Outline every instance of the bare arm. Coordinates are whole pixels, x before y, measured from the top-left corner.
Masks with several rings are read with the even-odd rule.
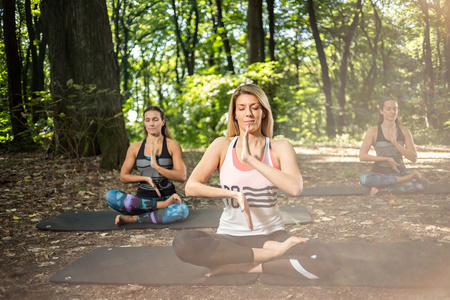
[[[137,154],[142,142],[136,142],[131,145],[128,149],[125,160],[122,166],[120,174],[120,180],[125,183],[138,182],[146,182],[152,186],[161,198],[161,195],[153,180],[149,177],[131,174],[131,172],[136,162]]]
[[[218,138],[208,147],[201,160],[194,169],[187,182],[185,188],[185,192],[186,196],[193,197],[218,198],[231,198],[237,201],[246,217],[250,229],[253,229],[253,225],[251,220],[250,209],[244,194],[239,192],[219,188],[206,185],[205,183],[214,171],[218,168],[225,157],[230,141],[228,138]]]
[[[279,162],[279,169],[275,168],[263,163],[259,160],[250,154],[248,146],[248,130],[244,136],[243,149],[241,155],[241,160],[249,164],[276,186],[288,194],[296,196],[302,192],[303,188],[303,180],[297,161],[295,152],[291,144],[285,140],[272,141],[272,151],[275,157]]]
[[[364,138],[362,145],[361,144],[359,156],[360,161],[387,161],[390,165],[391,167],[394,171],[399,172],[397,168],[398,165],[393,158],[389,157],[375,156],[368,153],[372,145],[374,145],[376,141],[377,135],[378,130],[377,127],[371,127],[367,132]]]
[[[159,173],[168,179],[176,181],[183,182],[186,180],[187,174],[186,167],[183,159],[182,152],[180,145],[175,140],[167,139],[167,144],[168,150],[172,158],[173,165],[173,169],[167,169],[162,167],[158,165],[157,161],[154,157],[153,152],[152,148],[152,153],[151,166]]]
[[[405,128],[401,128],[403,134],[405,138],[405,147],[401,146],[397,141],[396,137],[395,136],[391,137],[390,141],[399,152],[405,157],[412,162],[416,162],[417,158],[417,153],[413,140],[412,136],[409,130]]]

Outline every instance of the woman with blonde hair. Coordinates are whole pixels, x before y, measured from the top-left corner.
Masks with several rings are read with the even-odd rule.
[[[311,279],[323,278],[336,272],[340,266],[340,256],[333,248],[319,241],[290,235],[285,230],[277,200],[277,192],[278,188],[292,195],[299,195],[303,188],[303,182],[294,149],[288,141],[273,139],[273,118],[269,102],[263,90],[256,85],[249,84],[237,87],[230,101],[228,127],[228,137],[217,138],[209,147],[189,178],[185,188],[186,195],[193,197],[222,198],[225,206],[217,232],[213,234],[195,230],[183,231],[174,238],[173,247],[178,257],[185,262],[210,268],[207,276],[226,273],[269,273]],[[219,170],[221,187],[208,186],[204,183],[217,168]]]

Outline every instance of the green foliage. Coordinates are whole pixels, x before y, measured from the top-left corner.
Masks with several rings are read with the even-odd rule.
[[[233,90],[242,83],[256,83],[264,89],[270,100],[275,120],[275,136],[286,138],[296,143],[310,143],[330,140],[326,135],[325,102],[320,64],[309,24],[305,1],[282,0],[275,3],[275,53],[276,61],[247,65],[246,40],[247,25],[246,21],[247,1],[222,1],[223,27],[217,29],[214,1],[175,1],[183,46],[177,38],[171,1],[136,1],[108,0],[111,27],[120,70],[124,117],[130,142],[141,140],[143,136],[142,112],[148,105],[158,105],[164,109],[173,136],[186,149],[206,146],[217,137],[226,135],[228,106]],[[342,134],[334,139],[343,142],[359,142],[368,126],[377,124],[378,101],[390,95],[399,101],[400,115],[405,126],[410,129],[417,144],[449,143],[450,92],[445,77],[444,36],[449,35],[450,29],[445,24],[445,12],[437,10],[438,4],[443,7],[444,1],[435,1],[429,10],[431,21],[432,56],[435,78],[435,93],[429,106],[435,109],[440,128],[430,129],[427,118],[423,50],[423,16],[416,2],[395,0],[391,1],[364,1],[357,29],[351,44],[347,78],[345,123]],[[34,142],[46,148],[50,148],[53,138],[63,132],[73,137],[73,144],[57,146],[68,149],[80,147],[85,150],[83,143],[90,144],[88,132],[99,130],[90,126],[90,117],[77,115],[93,108],[91,104],[81,103],[79,99],[95,99],[97,91],[94,86],[81,83],[64,87],[65,94],[58,100],[52,100],[49,90],[49,65],[45,64],[46,86],[43,92],[31,91],[31,70],[25,70],[25,113]],[[339,112],[337,100],[345,35],[356,11],[356,0],[348,1],[335,0],[331,1],[315,0],[317,19],[325,49],[332,86],[333,105],[331,109],[336,117]],[[5,67],[0,72],[0,143],[6,143],[12,139],[7,92],[8,80]],[[24,5],[21,1],[18,6],[18,33],[22,59],[25,68],[30,44],[37,41],[29,41],[24,14]],[[222,32],[227,33],[235,74],[229,74]],[[189,52],[194,62],[194,75],[189,77],[184,50]],[[0,37],[0,65],[5,66],[4,40]],[[71,102],[65,111],[54,111],[60,101]],[[268,32],[268,15],[264,6],[263,32]],[[38,7],[32,7],[33,18],[39,19],[40,14]],[[55,126],[55,119],[62,116],[66,116],[60,127]],[[198,21],[198,41],[192,39]],[[71,122],[80,125],[75,129],[70,129]],[[198,19],[195,14],[194,8],[198,9]],[[30,97],[37,92],[39,97]]]

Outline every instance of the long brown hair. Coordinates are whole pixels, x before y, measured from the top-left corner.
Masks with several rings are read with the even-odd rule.
[[[144,111],[143,115],[145,121],[145,113],[149,111],[156,111],[160,113],[160,115],[161,119],[165,121],[165,122],[162,128],[161,129],[161,133],[164,137],[171,138],[171,136],[167,123],[164,112],[163,111],[160,107],[156,106],[148,106]],[[147,137],[148,133],[144,125],[144,130]]]
[[[392,97],[388,97],[383,99],[382,99],[379,104],[378,117],[378,125],[382,124],[383,120],[384,122],[384,118],[383,116],[380,112],[384,107],[385,103],[388,101],[395,101],[398,105],[398,101],[394,98]],[[402,123],[400,119],[398,114],[397,113],[397,117],[395,120],[396,125],[400,127],[402,127]]]
[[[270,105],[266,95],[263,90],[259,87],[253,84],[247,84],[238,87],[232,95],[229,107],[228,126],[228,137],[233,137],[240,134],[239,126],[236,120],[235,121],[236,116],[235,112],[236,108],[236,99],[241,95],[246,94],[255,96],[261,104],[263,112],[265,116],[262,120],[261,129],[262,134],[270,138],[273,138],[273,117]]]

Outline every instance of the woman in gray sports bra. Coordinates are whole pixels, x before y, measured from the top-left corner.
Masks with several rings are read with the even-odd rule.
[[[106,195],[106,201],[109,206],[121,213],[114,219],[117,226],[127,223],[170,223],[183,220],[188,216],[189,211],[187,206],[176,193],[173,181],[185,182],[187,175],[186,167],[182,155],[181,147],[175,140],[171,139],[166,123],[164,113],[158,106],[150,106],[144,112],[144,127],[147,138],[142,141],[131,144],[127,152],[126,158],[121,169],[120,180],[125,183],[139,182],[139,186],[135,196],[118,190],[109,190]],[[140,175],[131,174],[135,164]]]
[[[378,125],[373,127],[369,128],[361,145],[359,157],[361,161],[374,161],[371,173],[363,174],[360,179],[362,185],[371,188],[371,194],[374,195],[381,191],[390,192],[412,192],[423,191],[428,185],[428,181],[417,171],[411,173],[407,172],[403,159],[403,156],[414,163],[417,159],[417,152],[410,131],[403,127],[398,117],[398,104],[396,100],[392,98],[387,98],[381,101],[379,108],[379,118]],[[376,156],[369,154],[369,151],[372,146],[375,148]]]

